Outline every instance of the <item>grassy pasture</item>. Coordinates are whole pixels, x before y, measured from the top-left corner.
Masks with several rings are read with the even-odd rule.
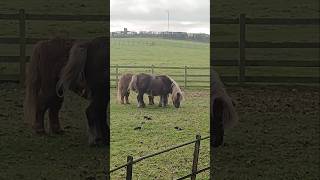
[[[111,106],[110,110],[111,124],[111,169],[126,163],[126,159],[127,155],[131,155],[136,158],[169,148],[175,145],[181,144],[195,139],[195,134],[200,133],[203,137],[209,135],[209,90],[185,90],[186,100],[182,103],[182,107],[179,109],[174,108],[170,99],[168,108],[161,108],[156,105],[148,106],[144,109],[140,109],[136,107],[136,94],[132,93],[130,97],[131,105],[122,105],[116,102],[116,91],[111,91]],[[146,160],[144,160],[133,166],[134,178],[143,180],[152,179],[174,179],[185,175],[191,172],[192,161],[194,145],[190,145]],[[209,166],[209,140],[203,140],[201,144],[199,164],[199,168],[203,168]],[[125,168],[112,173],[111,179],[125,179]],[[199,179],[207,179],[208,172],[199,176]],[[151,117],[151,120],[144,119],[144,116]],[[156,98],[155,103],[158,104],[158,98]],[[147,98],[145,95],[145,102],[147,102]]]
[[[191,67],[209,67],[209,44],[205,43],[159,39],[147,38],[111,38],[111,65],[126,65],[133,66],[142,65],[149,66],[153,65],[158,67],[165,66],[182,67],[186,66]],[[166,74],[170,75],[179,83],[183,84],[184,76],[184,69],[160,69],[154,68],[154,74]],[[151,73],[151,68],[144,69],[144,68],[135,69],[129,68],[121,68],[118,73],[121,74],[128,72],[144,72]],[[209,70],[197,69],[188,69],[188,75],[209,75]],[[189,77],[188,80],[204,80],[209,81],[209,76],[207,77]],[[209,85],[209,83],[190,82],[189,85]],[[111,74],[116,72],[115,68],[111,68]],[[115,75],[111,75],[111,79],[116,79]],[[114,81],[110,83],[114,85]]]
[[[319,91],[317,87],[294,86],[257,86],[245,87],[229,86],[228,91],[237,104],[236,106],[240,119],[238,125],[234,128],[226,131],[225,141],[225,145],[215,150],[214,173],[216,179],[315,179],[319,179],[319,162],[320,158],[319,149],[320,148],[319,141],[319,115]]]
[[[28,180],[37,179],[46,179],[50,180],[61,179],[84,179],[89,178],[104,179],[104,174],[103,169],[108,161],[105,148],[92,148],[87,145],[87,123],[85,113],[85,109],[89,103],[72,93],[68,93],[65,98],[65,102],[61,112],[61,122],[66,134],[61,135],[54,135],[50,134],[46,136],[38,136],[32,133],[28,124],[23,121],[23,107],[22,103],[24,98],[24,90],[20,89],[18,84],[10,84],[4,83],[0,85],[0,128],[0,179],[24,179]],[[46,116],[46,127],[48,121]]]

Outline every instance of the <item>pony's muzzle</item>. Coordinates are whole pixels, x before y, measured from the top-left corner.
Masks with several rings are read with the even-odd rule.
[[[62,83],[59,81],[58,81],[56,85],[56,95],[61,98],[64,96],[64,92]]]

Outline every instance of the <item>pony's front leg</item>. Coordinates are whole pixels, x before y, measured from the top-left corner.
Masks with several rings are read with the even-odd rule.
[[[163,98],[163,102],[165,108],[168,104],[168,95],[164,95]]]
[[[163,100],[163,96],[160,96],[159,105],[159,107],[162,107],[163,103],[162,104]]]
[[[138,104],[138,108],[144,108],[145,106],[145,104],[143,98],[143,94],[141,94],[139,93],[137,97]]]
[[[124,104],[124,96],[122,94],[120,98],[120,103],[123,104]]]
[[[44,116],[46,109],[44,109],[40,108],[42,109],[37,109],[36,111],[36,115],[35,120],[33,124],[33,128],[36,134],[45,134],[46,132],[45,133],[44,122]]]
[[[154,96],[149,95],[148,97],[149,99],[149,105],[154,105]]]

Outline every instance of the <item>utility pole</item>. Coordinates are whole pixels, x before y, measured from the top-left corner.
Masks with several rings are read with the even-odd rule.
[[[166,26],[168,26],[168,30],[167,30],[169,33],[169,10],[167,10],[167,21],[168,25]]]

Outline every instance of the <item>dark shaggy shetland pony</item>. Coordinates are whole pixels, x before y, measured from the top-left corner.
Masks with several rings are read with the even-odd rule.
[[[87,42],[71,42],[67,40],[57,39],[41,42],[36,45],[32,56],[27,77],[26,86],[25,113],[25,117],[28,121],[33,122],[33,129],[38,133],[44,133],[44,113],[49,110],[50,129],[54,132],[61,132],[58,114],[63,101],[63,91],[69,89],[90,101],[90,104],[86,111],[89,130],[89,145],[102,144],[107,144],[109,138],[106,114],[108,101],[109,88],[108,71],[108,62],[109,58],[107,52],[109,42],[108,38],[101,37]]]
[[[154,104],[154,96],[160,96],[160,100],[159,104],[160,108],[162,105],[163,107],[167,106],[168,102],[168,98],[169,94],[171,94],[172,100],[173,105],[177,108],[179,108],[180,104],[183,99],[183,94],[178,84],[170,77],[166,75],[151,75],[143,73],[138,74],[133,76],[129,85],[129,89],[134,91],[138,94],[137,99],[138,103],[138,107],[145,107],[145,104],[143,100],[143,96],[145,93],[149,95],[149,104]]]

